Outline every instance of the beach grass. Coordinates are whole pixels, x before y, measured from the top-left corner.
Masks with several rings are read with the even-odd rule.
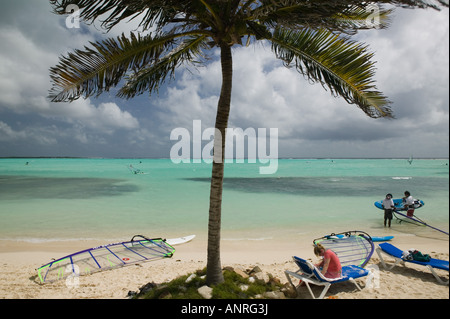
[[[210,299],[261,299],[267,297],[267,292],[280,292],[284,287],[279,279],[267,274],[267,280],[256,279],[245,272],[240,271],[240,273],[236,272],[232,267],[225,267],[223,271],[224,277],[224,282],[211,287]],[[135,294],[130,294],[136,299],[205,299],[205,296],[200,293],[199,289],[206,286],[206,268],[179,277],[169,282],[161,284],[149,283],[140,288],[140,292]]]

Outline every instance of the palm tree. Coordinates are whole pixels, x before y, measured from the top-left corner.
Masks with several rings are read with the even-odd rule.
[[[48,96],[53,102],[72,101],[81,97],[97,96],[121,84],[118,96],[128,99],[144,92],[152,93],[158,90],[165,81],[174,77],[176,69],[185,64],[195,65],[207,62],[208,52],[215,48],[219,48],[222,68],[222,86],[218,103],[215,127],[222,134],[216,134],[211,182],[208,233],[207,284],[223,282],[220,259],[221,209],[224,167],[225,131],[228,124],[232,86],[232,47],[236,45],[247,45],[259,41],[270,42],[275,56],[283,62],[286,67],[293,67],[309,81],[319,83],[333,94],[358,107],[371,118],[393,117],[388,99],[376,89],[373,78],[375,69],[367,46],[351,40],[350,36],[361,30],[374,26],[366,22],[374,15],[365,1],[345,0],[184,0],[51,0],[55,14],[66,14],[66,7],[70,4],[76,4],[80,10],[80,18],[89,24],[101,19],[101,25],[107,32],[122,21],[139,18],[143,33],[131,32],[128,38],[123,34],[118,37],[92,43],[83,50],[76,50],[61,58],[58,65],[49,69],[53,85]],[[440,5],[449,6],[445,1],[439,1],[435,4],[423,1],[404,0],[392,1],[371,1],[377,5],[378,28],[386,27],[390,10],[382,6],[386,4],[408,7],[432,7],[437,9]]]

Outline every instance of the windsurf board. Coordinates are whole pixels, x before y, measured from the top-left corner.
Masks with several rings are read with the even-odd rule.
[[[178,245],[186,243],[192,240],[197,236],[195,235],[188,235],[190,236],[181,237],[177,238],[167,239],[166,240],[167,243],[172,246],[174,245]]]
[[[374,236],[376,237],[371,237],[373,242],[377,242],[388,241],[394,238],[394,236]]]
[[[396,210],[401,211],[407,210],[404,207],[405,203],[404,205],[403,199],[399,198],[401,199],[393,199],[394,205],[396,209]],[[424,202],[421,200],[414,200],[415,204],[415,210],[424,206]],[[382,201],[376,201],[374,204],[377,208],[382,209],[383,209],[382,202],[384,201],[380,200]]]

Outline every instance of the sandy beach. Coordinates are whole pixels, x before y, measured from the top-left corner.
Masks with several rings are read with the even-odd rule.
[[[98,245],[98,243],[87,242],[66,242],[26,243],[0,241],[0,298],[5,299],[126,299],[129,291],[138,291],[140,287],[149,282],[162,283],[205,267],[206,263],[206,238],[199,237],[189,243],[176,246],[176,251],[173,257],[79,277],[79,285],[69,288],[64,280],[46,284],[39,284],[36,269],[54,258],[58,258],[81,249]],[[357,290],[353,284],[347,283],[332,286],[326,296],[336,299],[449,299],[449,287],[438,283],[429,271],[424,267],[409,264],[405,267],[400,265],[389,271],[383,268],[375,252],[367,266],[379,267],[379,284],[371,288],[365,286],[365,279],[359,279],[363,291]],[[295,255],[317,260],[313,254],[311,244],[304,240],[281,242],[267,241],[224,241],[222,243],[222,266],[231,266],[246,269],[257,265],[265,272],[279,278],[283,284],[287,281],[284,270],[297,270],[290,256]],[[391,243],[402,249],[415,248],[436,258],[449,260],[448,238],[425,238],[412,235],[396,236]],[[311,298],[306,288],[299,290],[298,298]],[[445,281],[449,279],[449,273],[445,271],[437,271]]]

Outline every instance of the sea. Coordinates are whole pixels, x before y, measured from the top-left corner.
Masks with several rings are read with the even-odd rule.
[[[210,182],[212,163],[175,163],[168,159],[50,158],[1,158],[0,163],[0,239],[35,243],[61,241],[93,240],[109,242],[129,239],[137,234],[153,237],[171,238],[194,234],[202,238],[207,238]],[[383,199],[388,192],[400,199],[406,189],[414,198],[423,200],[426,204],[415,213],[430,225],[449,232],[449,159],[414,159],[411,164],[405,159],[279,159],[276,174],[260,175],[260,163],[230,161],[225,166],[222,211],[222,240],[239,241],[287,240],[302,236],[314,236],[353,230],[365,231],[373,236],[388,234],[383,225],[383,211],[376,208],[374,202]],[[428,227],[394,222],[390,231],[400,234],[411,234],[419,236],[441,236],[442,234]]]

